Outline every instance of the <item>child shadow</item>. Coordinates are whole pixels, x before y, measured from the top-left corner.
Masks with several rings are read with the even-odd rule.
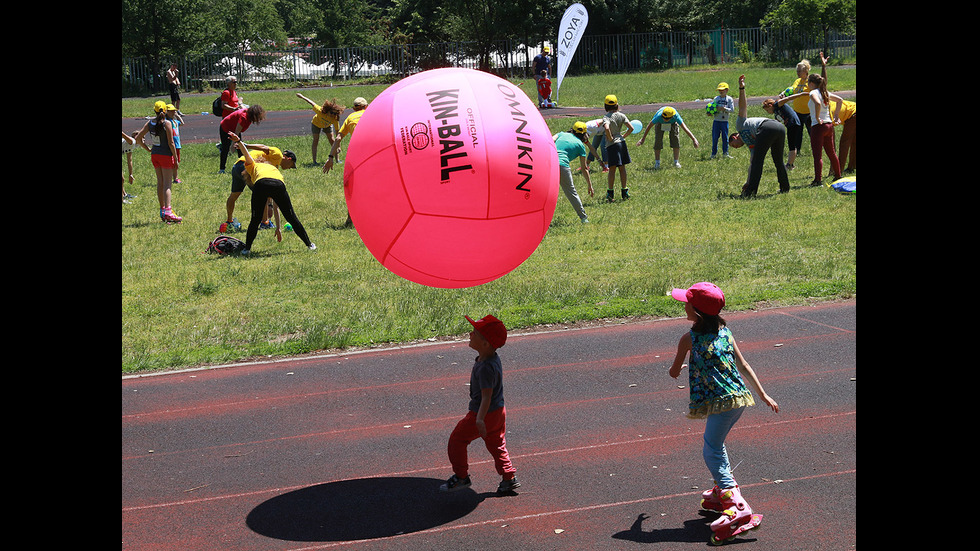
[[[645,532],[642,527],[643,521],[651,517],[645,513],[640,513],[629,529],[612,534],[612,538],[640,543],[689,542],[708,542],[712,534],[710,524],[719,515],[701,512],[702,518],[686,520],[683,527],[657,529]]]
[[[443,480],[411,477],[380,477],[339,481],[312,486],[285,493],[265,501],[248,512],[245,522],[252,531],[267,537],[283,540],[309,542],[341,542],[381,538],[421,531],[443,525],[468,515],[485,499],[505,495],[489,492],[479,494],[469,489],[446,494],[438,489]]]

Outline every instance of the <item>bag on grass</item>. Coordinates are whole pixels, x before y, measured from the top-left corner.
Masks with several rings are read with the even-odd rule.
[[[856,176],[850,176],[848,177],[844,177],[833,182],[828,186],[832,189],[840,193],[847,193],[856,194]]]
[[[220,235],[209,243],[207,250],[208,253],[215,253],[223,255],[233,254],[237,254],[245,249],[245,243],[237,238],[225,235]]]
[[[213,115],[220,117],[222,116],[222,106],[221,97],[220,95],[212,102],[212,111]]]

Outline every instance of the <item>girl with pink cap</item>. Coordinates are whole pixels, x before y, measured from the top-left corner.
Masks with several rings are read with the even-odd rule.
[[[724,294],[714,283],[700,282],[687,289],[673,289],[670,296],[684,303],[688,321],[694,322],[692,328],[681,337],[675,358],[669,371],[670,377],[677,378],[685,366],[684,361],[690,354],[689,375],[690,400],[688,418],[707,419],[704,435],[703,458],[715,482],[715,487],[702,494],[701,509],[722,513],[720,517],[711,524],[712,534],[711,543],[718,544],[746,530],[757,528],[763,515],[752,513],[732,475],[725,442],[727,435],[738,420],[746,407],[755,404],[752,394],[745,384],[746,378],[759,397],[774,411],[778,413],[778,404],[765,392],[754,371],[742,355],[720,312],[725,304]]]

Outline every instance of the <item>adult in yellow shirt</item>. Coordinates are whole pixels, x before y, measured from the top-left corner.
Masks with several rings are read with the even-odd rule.
[[[233,216],[237,200],[247,185],[251,190],[251,183],[245,169],[245,158],[240,156],[231,169],[232,182],[231,191],[226,201],[226,221],[219,226],[219,232],[234,231],[240,230],[240,225]],[[254,143],[250,143],[245,146],[253,152],[253,160],[269,162],[278,167],[284,160],[286,164],[282,168],[295,168],[295,155],[287,150],[287,156],[284,157],[282,152],[278,148]],[[265,214],[262,221],[263,227],[267,226],[269,215]],[[276,226],[278,227],[278,213]]]
[[[834,102],[831,102],[831,110],[835,113],[834,120],[839,120],[842,127],[841,133],[839,137],[839,145],[838,158],[843,170],[848,172],[856,170],[856,102],[845,100],[842,101],[840,106],[833,106]],[[846,160],[846,167],[843,166]]]
[[[332,145],[339,130],[339,118],[345,107],[337,103],[335,99],[328,100],[324,101],[322,105],[317,105],[310,99],[300,93],[296,93],[297,97],[301,98],[311,105],[314,115],[311,122],[312,142],[312,162],[318,165],[317,158],[318,143],[321,131],[325,132],[328,142]]]
[[[353,112],[345,120],[338,133],[338,137],[333,141],[328,160],[325,164],[322,170],[325,174],[329,173],[335,161],[341,144],[344,138],[352,133],[368,105],[366,99],[362,97],[358,97],[354,99]]]
[[[787,139],[788,155],[787,168],[791,170],[795,167],[795,159],[802,149],[802,142],[804,127],[809,134],[810,122],[810,112],[808,104],[808,97],[809,89],[807,81],[811,67],[810,63],[806,58],[797,63],[796,70],[798,77],[786,91],[777,96],[781,99],[788,96],[801,94],[792,100],[791,107],[799,118],[800,126],[787,126]]]
[[[339,131],[338,136],[334,141],[327,161],[323,168],[323,173],[328,174],[333,165],[342,142],[344,138],[352,133],[356,127],[368,104],[365,98],[358,97],[354,99],[353,111],[345,120]],[[344,226],[345,227],[352,227],[353,223],[349,211]]]
[[[252,214],[246,235],[245,248],[241,254],[250,254],[252,244],[258,231],[259,225],[263,219],[268,199],[272,198],[283,215],[292,226],[295,233],[311,251],[316,249],[315,244],[311,242],[305,229],[295,213],[281,173],[274,162],[277,156],[281,156],[281,160],[277,164],[285,169],[296,166],[296,155],[290,151],[280,152],[277,148],[273,148],[260,160],[253,158],[248,149],[241,141],[240,137],[232,132],[228,132],[229,139],[236,144],[244,159],[245,169],[251,179],[245,181],[252,190],[251,206]],[[280,227],[276,226],[276,241],[281,241]]]

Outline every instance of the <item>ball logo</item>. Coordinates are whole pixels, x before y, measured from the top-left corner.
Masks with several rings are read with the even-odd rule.
[[[464,147],[464,142],[459,138],[462,133],[461,125],[457,122],[458,116],[458,89],[433,91],[426,94],[434,118],[442,124],[435,130],[439,138],[440,152],[440,177],[442,182],[447,182],[454,171],[472,170],[472,165],[464,163],[468,155],[466,151],[456,151]]]
[[[419,122],[413,125],[410,130],[410,138],[412,145],[417,151],[425,148],[430,144],[429,127],[426,123]]]
[[[355,229],[369,251],[389,271],[412,282],[439,288],[474,287],[502,277],[528,259],[543,239],[553,217],[559,189],[557,152],[548,126],[527,94],[506,80],[477,70],[446,68],[422,72],[394,83],[371,102],[351,137],[344,165],[344,194]]]
[[[425,122],[416,122],[408,126],[402,126],[399,131],[402,153],[406,155],[423,150],[430,146],[432,142],[431,128],[429,124]]]

